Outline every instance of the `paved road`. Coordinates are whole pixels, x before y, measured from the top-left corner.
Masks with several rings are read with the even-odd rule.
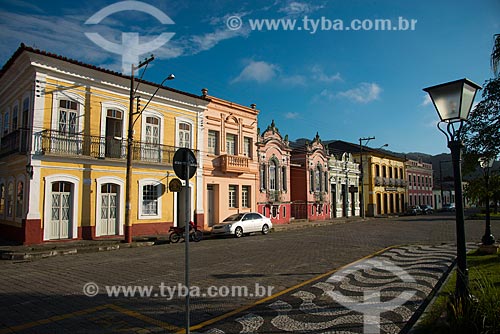
[[[0,333],[114,333],[152,333],[181,331],[185,320],[183,298],[168,299],[159,286],[173,287],[183,282],[184,244],[176,244],[99,253],[81,254],[20,263],[0,262],[0,292],[2,300],[0,307]],[[258,235],[237,239],[230,238],[207,240],[191,245],[191,285],[198,286],[203,293],[211,286],[221,287],[247,286],[253,296],[231,297],[199,297],[192,300],[192,325],[203,323],[202,332],[222,333],[220,328],[249,312],[251,304],[268,305],[279,300],[278,296],[265,301],[253,291],[256,283],[276,294],[289,289],[292,294],[305,282],[317,283],[320,276],[389,246],[415,244],[428,246],[453,243],[455,239],[454,216],[433,216],[380,219],[275,233],[265,236]],[[107,297],[104,286],[153,286],[152,298]],[[484,231],[484,223],[479,221],[466,221],[467,241],[479,241]],[[82,289],[88,282],[94,282],[101,292],[93,298],[84,295]],[[229,326],[224,333],[241,332],[242,324],[237,327]],[[500,236],[500,224],[496,221],[492,226],[494,234]],[[231,315],[232,310],[241,311]],[[266,308],[268,312],[277,310]]]

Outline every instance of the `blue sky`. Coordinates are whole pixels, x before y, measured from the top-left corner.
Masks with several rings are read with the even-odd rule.
[[[0,63],[5,63],[21,42],[48,51],[121,72],[122,56],[105,50],[88,39],[85,32],[96,32],[109,41],[121,43],[123,32],[139,33],[141,44],[151,41],[163,33],[175,33],[168,42],[153,52],[156,58],[145,74],[145,79],[159,83],[170,73],[175,73],[176,79],[167,83],[170,87],[201,95],[201,88],[207,87],[210,94],[245,105],[255,103],[260,111],[259,126],[264,129],[273,119],[283,135],[288,134],[290,139],[311,138],[318,132],[323,140],[336,139],[357,142],[359,137],[376,136],[369,146],[379,147],[386,143],[392,151],[436,154],[448,151],[445,138],[436,128],[438,117],[421,88],[465,77],[483,85],[492,75],[489,63],[494,33],[500,33],[500,1],[494,0],[473,2],[453,1],[368,0],[316,1],[286,0],[266,1],[180,1],[144,0],[167,16],[175,23],[163,24],[151,15],[140,11],[122,11],[108,16],[95,25],[84,23],[100,10],[119,1],[26,1],[0,0]],[[387,20],[396,25],[400,17],[409,20],[417,20],[413,31],[336,30],[318,29],[313,33],[311,22],[337,22],[342,21],[348,28],[353,20]],[[252,29],[251,19],[282,19],[295,20],[295,29],[260,30]],[[230,30],[227,23],[236,24],[234,17],[241,18],[241,29]],[[303,26],[305,17],[310,20],[307,26]]]

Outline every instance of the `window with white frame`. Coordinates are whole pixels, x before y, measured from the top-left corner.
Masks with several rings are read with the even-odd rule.
[[[218,131],[210,130],[208,132],[208,153],[211,154],[215,155],[219,154],[218,148],[219,146],[218,141],[219,143],[219,133]]]
[[[276,178],[277,172],[277,167],[275,161],[271,160],[269,163],[269,190],[273,191],[276,190],[277,190],[277,176]]]
[[[147,184],[142,186],[142,215],[147,216],[156,216],[159,214],[158,207],[158,200],[159,196],[158,185],[154,184]]]
[[[5,210],[5,185],[2,183],[0,183],[0,218],[4,216]]]
[[[317,167],[315,170],[314,180],[315,182],[315,190],[316,192],[320,192],[321,190],[321,168],[322,167],[318,166]]]
[[[179,123],[178,128],[178,146],[180,147],[191,148],[191,125],[187,123]]]
[[[233,134],[226,134],[226,153],[229,155],[236,155],[237,153],[236,146],[237,140],[237,136]]]
[[[159,148],[160,140],[160,120],[158,117],[146,116],[145,127],[144,139],[145,143],[143,153],[143,159],[150,161],[158,161],[160,158],[160,146]]]
[[[159,118],[155,117],[148,116],[147,118],[146,116],[145,135],[145,142],[149,144],[159,144],[160,142],[160,122]]]
[[[228,202],[229,208],[237,208],[237,186],[235,185],[229,185],[229,194],[228,192],[229,200],[229,204]]]
[[[78,106],[77,102],[68,100],[59,100],[59,110],[58,129],[60,133],[68,135],[76,135],[78,128],[77,124],[78,114]]]
[[[265,164],[261,164],[260,169],[260,189],[263,190],[267,189],[266,184],[267,186],[266,173],[266,166]]]
[[[282,180],[282,189],[285,191],[287,191],[287,179],[286,166],[283,166],[282,169],[282,174],[281,172]]]
[[[13,131],[17,130],[18,126],[18,119],[19,113],[18,109],[19,109],[17,104],[13,107],[12,112],[12,116],[11,131]]]
[[[250,186],[242,186],[242,207],[245,208],[250,208]]]
[[[9,182],[7,189],[6,198],[5,203],[6,201],[6,216],[9,217],[13,217],[14,205],[14,184],[13,182]]]
[[[16,218],[22,218],[23,216],[23,204],[24,190],[24,186],[23,182],[19,181],[17,184],[16,195]]]
[[[252,158],[252,138],[248,137],[244,137],[244,155],[249,158]]]
[[[29,112],[30,103],[30,99],[31,98],[28,97],[24,98],[22,106],[22,123],[21,125],[23,128],[27,128],[28,126]]]

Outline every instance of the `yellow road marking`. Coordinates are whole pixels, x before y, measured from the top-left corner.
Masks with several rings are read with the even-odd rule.
[[[284,290],[278,292],[272,295],[259,300],[255,302],[241,307],[221,315],[198,324],[190,327],[190,331],[197,330],[242,312],[260,304],[264,303],[275,298],[306,285],[310,283],[330,275],[345,268],[356,264],[360,262],[378,255],[390,249],[400,247],[398,246],[390,246],[371,254],[357,260],[353,262],[327,272],[297,284]],[[185,328],[180,330],[175,333],[177,334],[181,334],[186,332]]]
[[[113,304],[112,304],[108,306],[108,307],[119,312],[138,319],[144,322],[146,322],[170,331],[179,331],[181,328],[171,324],[152,318],[144,315],[138,312],[127,309]]]
[[[15,326],[0,330],[0,334],[5,334],[12,333],[34,327],[66,319],[81,315],[83,315],[95,312],[109,308],[111,304],[102,305],[82,310],[74,312],[61,315],[58,315],[44,319],[31,322]]]
[[[181,328],[159,320],[154,319],[137,312],[112,304],[106,304],[65,314],[53,316],[48,318],[26,323],[0,330],[0,334],[9,334],[46,324],[68,319],[75,317],[93,313],[99,311],[110,309],[145,322],[162,328],[169,331],[179,331]]]

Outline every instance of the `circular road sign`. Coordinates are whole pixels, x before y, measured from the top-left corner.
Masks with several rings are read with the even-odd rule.
[[[173,159],[173,168],[176,176],[183,180],[187,179],[191,179],[194,175],[196,171],[197,167],[197,162],[196,158],[194,154],[190,149],[186,148],[179,148],[175,153]],[[189,166],[188,175],[186,175],[186,163]]]

